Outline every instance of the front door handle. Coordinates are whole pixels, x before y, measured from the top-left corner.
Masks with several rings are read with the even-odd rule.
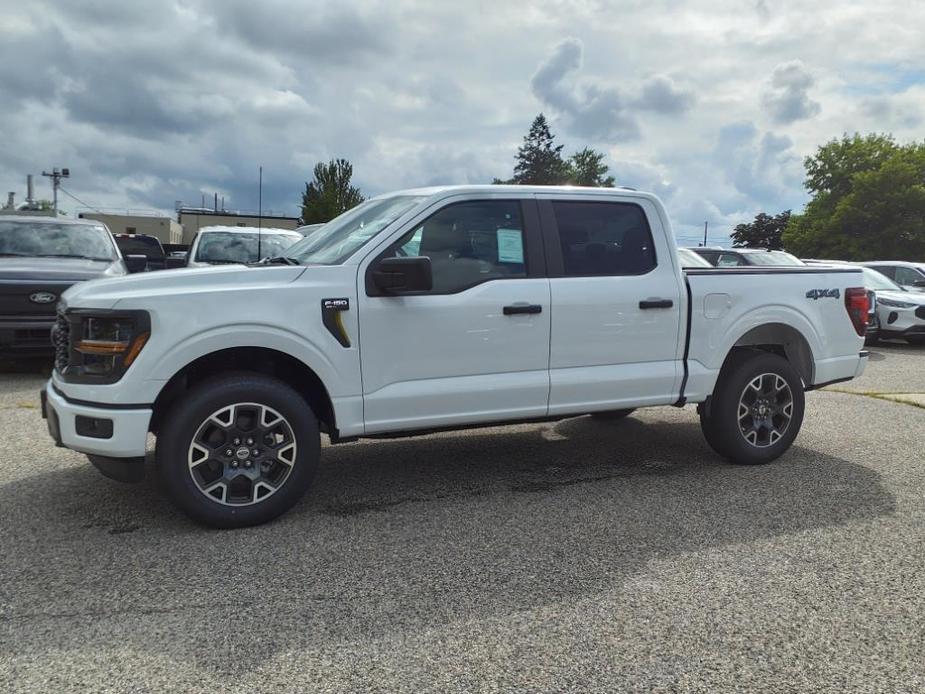
[[[538,304],[516,303],[518,304],[508,305],[503,307],[503,315],[528,314],[539,314],[542,310],[542,306]]]
[[[653,300],[643,300],[639,302],[639,309],[654,309],[669,308],[673,307],[673,301],[669,299],[657,299]]]

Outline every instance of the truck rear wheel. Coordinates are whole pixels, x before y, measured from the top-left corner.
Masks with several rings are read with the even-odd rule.
[[[251,373],[234,373],[204,381],[196,386],[167,413],[157,439],[156,456],[158,475],[170,498],[179,508],[198,521],[211,526],[225,528],[240,527],[264,523],[284,513],[304,495],[316,471],[320,455],[320,440],[317,419],[310,407],[298,393],[278,379]]]
[[[707,442],[717,453],[737,464],[761,464],[774,460],[788,449],[799,432],[804,415],[805,399],[803,386],[800,376],[787,360],[775,354],[753,350],[742,350],[729,358],[723,368],[710,401],[700,408],[701,427]]]

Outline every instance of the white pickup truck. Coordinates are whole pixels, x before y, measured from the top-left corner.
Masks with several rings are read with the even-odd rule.
[[[867,362],[863,346],[868,300],[859,269],[815,267],[681,268],[666,211],[656,196],[630,190],[502,186],[467,186],[409,190],[372,198],[307,236],[280,256],[261,263],[145,274],[78,284],[63,296],[53,337],[57,352],[55,369],[43,393],[43,410],[56,443],[85,453],[105,475],[131,482],[142,477],[148,433],[156,435],[156,470],[174,502],[198,521],[229,528],[265,522],[289,509],[307,490],[320,458],[320,431],[336,443],[366,436],[396,436],[497,423],[556,419],[588,414],[617,420],[639,407],[697,404],[707,443],[734,463],[764,463],[785,453],[799,431],[804,413],[804,391],[859,376]]]

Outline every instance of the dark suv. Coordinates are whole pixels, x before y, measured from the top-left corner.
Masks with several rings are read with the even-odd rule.
[[[166,254],[160,240],[154,236],[141,234],[114,234],[115,241],[123,256],[139,254],[145,256],[147,260],[145,270],[149,271],[165,269]]]

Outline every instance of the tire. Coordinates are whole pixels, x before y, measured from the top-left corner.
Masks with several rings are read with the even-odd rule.
[[[622,420],[634,412],[636,408],[629,408],[627,409],[621,409],[597,412],[592,413],[591,418],[602,421],[613,421]]]
[[[875,333],[875,334],[867,336],[864,343],[865,346],[874,346],[878,344],[880,340],[879,338],[879,334]]]
[[[233,528],[261,524],[279,516],[293,506],[307,491],[316,472],[320,456],[320,438],[317,418],[306,401],[283,381],[263,375],[241,372],[209,379],[197,385],[164,416],[156,447],[157,474],[171,501],[196,521],[217,528]]]
[[[787,360],[775,354],[753,350],[740,350],[729,357],[721,372],[710,401],[700,408],[701,427],[708,444],[719,454],[737,464],[763,464],[776,459],[788,449],[799,432],[803,419],[805,407],[804,389],[800,376]]]

